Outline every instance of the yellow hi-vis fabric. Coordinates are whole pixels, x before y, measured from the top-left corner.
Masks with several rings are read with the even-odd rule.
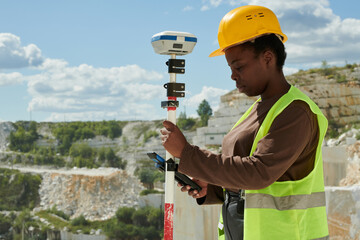
[[[305,178],[295,181],[290,181],[276,182],[265,188],[258,190],[245,190],[245,197],[244,236],[244,240],[257,240],[288,239],[297,240],[320,239],[329,239],[326,211],[321,147],[327,128],[328,124],[327,120],[318,107],[312,100],[299,90],[292,85],[290,90],[278,100],[270,110],[259,129],[252,146],[250,157],[256,149],[258,141],[267,134],[275,118],[292,102],[296,100],[300,100],[306,102],[309,106],[311,110],[317,117],[319,129],[319,138],[314,165],[314,169]],[[235,125],[235,127],[248,116],[254,104],[240,119]],[[219,235],[219,239],[225,239],[223,235]]]

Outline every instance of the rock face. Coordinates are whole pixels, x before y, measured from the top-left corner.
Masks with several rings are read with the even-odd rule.
[[[8,138],[11,132],[15,130],[11,122],[0,122],[0,151],[5,151],[8,143],[7,137]]]
[[[307,95],[317,104],[329,121],[335,122],[339,124],[345,125],[349,123],[356,122],[360,120],[360,89],[359,85],[339,84],[321,84],[317,84],[305,86],[298,87]]]
[[[69,215],[73,218],[83,215],[87,220],[103,220],[111,218],[115,213],[119,207],[136,207],[138,204],[138,198],[140,191],[144,189],[139,181],[136,178],[129,176],[125,171],[117,170],[107,175],[99,174],[85,175],[81,174],[59,173],[44,173],[43,180],[39,192],[41,197],[40,208],[37,209],[50,209],[55,205],[58,209]],[[92,170],[96,172],[101,170]]]

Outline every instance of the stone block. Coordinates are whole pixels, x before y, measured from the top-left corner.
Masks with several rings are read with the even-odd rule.
[[[360,186],[351,186],[347,187],[326,187],[326,201],[328,220],[330,239],[337,240],[339,239],[356,240],[360,239]]]
[[[141,196],[139,198],[139,206],[142,207],[149,206],[157,208],[162,207],[160,208],[164,208],[164,194],[147,194],[149,195]]]

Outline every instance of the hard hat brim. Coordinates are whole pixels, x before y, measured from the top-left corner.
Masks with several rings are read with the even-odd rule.
[[[210,57],[212,57],[224,55],[224,53],[223,49],[220,48],[212,52],[209,56]]]

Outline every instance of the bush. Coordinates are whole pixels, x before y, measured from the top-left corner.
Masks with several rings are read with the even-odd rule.
[[[337,84],[338,83],[343,83],[347,81],[346,78],[346,76],[341,74],[337,74],[336,77]]]
[[[0,214],[0,235],[4,235],[8,233],[12,225],[12,219],[3,215],[4,214]]]
[[[41,181],[40,175],[34,175],[27,173],[22,173],[18,170],[4,169],[0,169],[0,210],[14,210],[19,211],[25,208],[33,209],[36,204],[40,201],[39,193],[38,191],[40,187]]]
[[[114,220],[109,223],[106,228],[106,234],[110,239],[125,240],[133,240],[142,239],[140,234],[140,230],[139,228],[135,226],[130,224],[126,224],[122,222],[119,222]]]
[[[84,143],[76,143],[71,146],[69,153],[70,156],[76,158],[74,157],[79,157],[87,159],[90,158],[92,158],[94,153],[93,150],[88,144]]]
[[[107,127],[107,136],[112,139],[116,138],[120,136],[121,136],[122,132],[122,130],[118,123],[114,121],[109,121]]]
[[[181,112],[177,121],[177,126],[182,130],[189,130],[193,129],[193,128],[196,124],[196,120],[192,118],[187,118],[186,114],[183,112]]]
[[[148,141],[151,137],[155,137],[159,136],[159,133],[157,131],[153,130],[148,130],[150,131],[145,132],[144,137],[143,143],[144,141],[144,143]]]
[[[146,208],[141,208],[134,212],[132,216],[132,221],[134,225],[139,226],[143,226],[147,227],[151,225],[150,224],[147,219],[147,216],[149,212],[149,208],[145,207]]]
[[[105,154],[105,158],[109,167],[119,168],[121,169],[125,169],[127,164],[127,162],[126,160],[122,160],[121,158],[117,156],[112,148],[107,148]]]
[[[116,213],[116,218],[108,222],[105,228],[106,235],[111,239],[128,240],[148,239],[149,240],[159,240],[162,238],[163,224],[164,220],[163,213],[161,209],[150,207],[141,208],[137,210],[133,208],[124,207],[118,209]]]
[[[142,190],[140,193],[140,196],[144,196],[150,194],[164,193],[163,191],[159,191],[154,189],[144,189],[146,190]]]
[[[30,126],[28,126],[23,122],[17,122],[14,127],[18,129],[14,132],[11,132],[9,136],[9,142],[10,142],[9,146],[10,150],[24,152],[28,152],[32,150],[35,146],[35,142],[38,138],[37,130],[36,126],[36,122],[30,122]]]
[[[132,224],[132,216],[136,210],[134,209],[136,208],[123,207],[121,208],[119,208],[116,212],[116,217],[119,222],[122,222],[126,224]]]
[[[55,151],[53,148],[49,147],[45,148],[46,147],[41,147],[36,150],[34,154],[34,162],[32,162],[36,165],[54,165],[60,167],[66,166],[65,165],[65,161],[62,156],[57,156]]]
[[[64,212],[57,209],[55,204],[52,208],[47,210],[46,212],[54,214],[66,220],[69,220],[70,218],[69,216],[64,213]]]
[[[71,222],[71,225],[74,226],[85,226],[89,225],[89,222],[85,219],[86,218],[82,215],[78,217],[73,219]]]

